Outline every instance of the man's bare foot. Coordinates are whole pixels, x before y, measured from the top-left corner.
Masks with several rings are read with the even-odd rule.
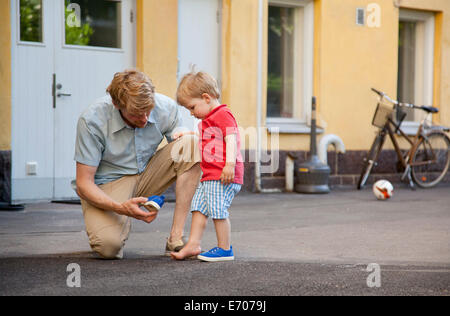
[[[170,254],[173,260],[183,260],[187,258],[194,257],[195,257],[201,253],[201,247],[197,246],[192,246],[186,245],[186,246],[182,248],[179,252],[171,252]]]

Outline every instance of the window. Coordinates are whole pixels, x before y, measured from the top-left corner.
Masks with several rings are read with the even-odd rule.
[[[42,0],[20,0],[20,41],[24,42],[28,42],[43,43],[43,34],[42,11]]]
[[[397,93],[399,101],[421,105],[432,105],[433,101],[433,83],[434,61],[434,15],[431,13],[412,10],[400,10],[399,34],[398,55],[398,89]],[[407,109],[406,126],[414,127],[417,127],[419,122],[423,119],[425,114],[420,111]],[[415,133],[413,128],[410,133]]]
[[[70,45],[87,46],[113,48],[121,48],[121,1],[103,0],[90,1],[88,0],[65,0],[65,21],[65,44]],[[77,22],[78,16],[81,19]]]
[[[295,38],[296,33],[295,22],[295,14],[297,9],[284,7],[270,6],[269,11],[268,53],[268,72],[267,95],[267,117],[280,117],[293,118],[294,94]]]
[[[266,124],[270,131],[272,127],[277,127],[281,133],[305,133],[309,131],[306,125],[309,116],[310,108],[304,104],[311,104],[313,77],[313,30],[314,18],[312,1],[302,0],[270,0],[268,11],[267,40],[268,47],[267,58],[267,117]]]

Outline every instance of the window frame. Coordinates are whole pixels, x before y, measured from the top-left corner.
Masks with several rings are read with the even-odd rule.
[[[311,108],[310,106],[313,93],[313,76],[314,54],[314,1],[310,0],[269,0],[267,5],[295,8],[299,8],[303,10],[303,24],[298,24],[298,12],[296,15],[296,27],[301,26],[301,36],[296,36],[296,40],[301,37],[302,43],[295,42],[294,47],[302,46],[302,54],[301,58],[296,58],[295,63],[294,80],[294,84],[301,82],[303,90],[300,97],[294,93],[293,118],[271,117],[267,117],[267,99],[266,102],[266,109],[265,113],[266,119],[266,126],[269,132],[276,131],[280,133],[299,134],[310,133],[310,127]],[[266,72],[268,65],[268,59],[266,62]],[[267,85],[265,91],[267,97]],[[266,29],[268,29],[268,20],[267,25]]]
[[[433,105],[434,83],[434,67],[435,63],[434,56],[435,34],[435,14],[431,12],[406,9],[401,8],[399,14],[399,21],[408,22],[417,22],[423,25],[417,24],[416,30],[416,53],[415,68],[421,70],[415,72],[414,97],[414,104],[421,105]],[[420,125],[420,122],[425,118],[425,114],[416,112],[415,121],[403,121],[402,128],[407,135],[415,135]],[[418,34],[423,38],[417,38]]]

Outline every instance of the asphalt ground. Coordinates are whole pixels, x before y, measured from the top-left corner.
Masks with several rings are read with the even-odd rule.
[[[221,263],[205,263],[195,260],[177,262],[163,256],[164,246],[171,222],[174,203],[166,203],[155,222],[149,225],[133,220],[132,232],[125,248],[123,260],[108,261],[97,258],[89,249],[80,206],[48,203],[30,204],[21,212],[0,212],[0,295],[89,295],[208,296],[246,296],[399,295],[450,296],[450,187],[443,186],[430,190],[411,191],[404,187],[397,188],[391,201],[378,202],[369,191],[337,190],[327,195],[278,194],[241,194],[236,197],[231,210],[232,236],[236,261]],[[215,234],[211,221],[204,236],[203,250],[215,246]],[[79,270],[68,268],[75,263]],[[81,282],[74,285],[74,279]]]
[[[175,262],[160,256],[136,258],[119,261],[103,261],[71,256],[9,258],[0,260],[0,269],[2,273],[0,290],[2,295],[71,295],[94,296],[98,295],[117,296],[129,295],[138,296],[270,296],[317,296],[366,295],[370,296],[391,295],[448,296],[450,292],[450,267],[409,266],[387,265],[381,266],[380,282],[379,287],[368,287],[367,282],[369,275],[366,265],[350,265],[314,263],[237,260],[231,263],[220,263],[212,264],[195,261]],[[71,275],[73,271],[66,268],[74,261],[80,266],[80,287],[69,287],[70,282],[74,280]]]

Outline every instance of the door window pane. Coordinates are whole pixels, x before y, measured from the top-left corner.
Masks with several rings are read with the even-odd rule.
[[[105,0],[65,0],[65,4],[66,8],[65,13],[65,44],[70,45],[88,46],[114,48],[121,48],[121,1]]]
[[[42,0],[20,0],[20,41],[33,42],[43,42],[42,27]]]
[[[280,117],[293,118],[294,93],[294,55],[295,33],[295,8],[291,8],[274,6],[269,6],[268,55],[267,112],[267,117]]]
[[[416,56],[416,22],[400,21],[399,28],[398,68],[398,98],[400,102],[411,103],[415,103],[415,78]],[[407,113],[406,121],[415,121],[414,113],[416,112],[412,109],[404,109]]]

